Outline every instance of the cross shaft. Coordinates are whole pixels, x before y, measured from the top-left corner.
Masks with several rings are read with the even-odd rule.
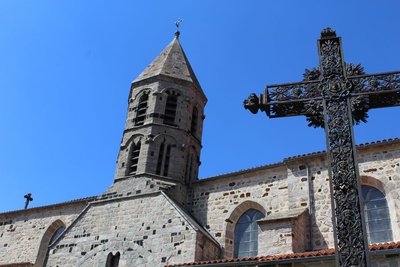
[[[360,192],[359,176],[353,132],[353,124],[362,121],[366,121],[368,109],[400,105],[400,72],[381,73],[370,75],[365,75],[361,66],[344,63],[341,40],[332,29],[328,28],[321,32],[321,37],[318,41],[319,63],[319,68],[306,72],[305,81],[294,83],[267,86],[265,92],[259,99],[255,94],[251,94],[243,105],[253,113],[257,113],[258,109],[265,111],[270,118],[290,116],[305,115],[311,126],[325,128],[328,159],[330,163],[329,167],[333,223],[335,236],[336,262],[338,266],[370,266],[367,237],[363,213],[363,207]]]
[[[25,200],[26,198],[24,209],[27,209],[30,202],[33,201],[32,195],[33,194],[29,193],[25,195],[24,196]]]

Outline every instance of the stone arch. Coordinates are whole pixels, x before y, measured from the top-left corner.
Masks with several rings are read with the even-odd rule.
[[[225,240],[224,257],[227,258],[232,258],[234,254],[234,238],[235,228],[236,224],[239,219],[246,211],[250,209],[254,209],[259,211],[265,215],[266,211],[264,207],[260,204],[256,202],[247,200],[243,202],[236,207],[231,213],[229,217],[225,220],[226,222]]]
[[[58,219],[58,220],[54,221],[47,229],[43,235],[42,239],[41,240],[36,259],[35,264],[37,266],[44,266],[50,243],[51,240],[53,236],[60,227],[66,228],[66,226],[64,222]]]
[[[121,148],[125,148],[129,147],[132,142],[136,143],[140,141],[142,141],[142,140],[144,136],[143,134],[134,134],[128,138],[121,146]]]
[[[154,144],[157,145],[161,144],[164,140],[165,141],[173,145],[177,145],[177,141],[176,138],[171,135],[165,134],[157,134],[153,139]]]
[[[361,185],[368,185],[377,189],[385,195],[385,185],[379,180],[370,176],[361,176],[360,181],[361,181]]]
[[[131,98],[130,97],[131,101],[132,102],[136,103],[140,98],[143,94],[147,94],[150,95],[152,89],[150,88],[145,88],[143,89],[142,89]]]
[[[170,92],[177,95],[177,96],[181,96],[182,94],[181,90],[180,90],[176,88],[171,87],[167,87],[162,89],[158,92],[161,94],[168,94],[166,93]]]

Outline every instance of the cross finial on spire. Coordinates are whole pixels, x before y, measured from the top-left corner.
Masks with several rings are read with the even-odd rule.
[[[178,38],[180,34],[179,27],[180,25],[183,21],[184,20],[180,18],[179,17],[175,23],[177,29],[175,33],[175,36]]]

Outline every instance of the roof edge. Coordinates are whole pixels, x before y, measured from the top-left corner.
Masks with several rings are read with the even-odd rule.
[[[222,245],[206,230],[186,211],[170,197],[163,191],[160,192],[175,209],[187,222],[195,231],[199,231],[205,235],[211,241],[220,248],[222,248]]]
[[[0,213],[0,216],[12,214],[21,213],[25,213],[36,210],[45,209],[55,207],[70,205],[72,205],[80,203],[87,203],[91,201],[96,200],[97,196],[93,196],[89,197],[81,198],[63,202],[47,205],[34,207],[26,209],[14,210],[3,212]]]
[[[285,262],[310,261],[314,261],[324,259],[334,259],[335,252],[335,248],[329,248],[327,249],[317,250],[313,251],[292,253],[272,255],[261,256],[257,256],[245,258],[233,258],[203,261],[194,262],[190,262],[178,264],[167,265],[164,267],[199,266],[247,266],[251,265],[262,266],[265,264]],[[400,252],[400,240],[395,242],[389,242],[369,245],[369,250],[372,255],[392,254],[396,254]]]
[[[294,156],[285,158],[281,161],[276,163],[268,164],[252,168],[240,170],[209,177],[202,178],[192,183],[196,184],[204,182],[212,181],[228,177],[240,175],[249,173],[255,171],[273,168],[278,167],[285,165],[290,162],[295,161],[313,158],[317,158],[323,156],[325,156],[326,150],[318,151]],[[357,150],[370,148],[371,147],[376,147],[395,144],[400,144],[400,138],[390,138],[376,141],[368,142],[356,145]]]
[[[208,100],[200,84],[196,85],[196,84],[187,80],[182,79],[175,77],[169,76],[162,74],[156,74],[158,75],[151,76],[140,80],[136,80],[132,81],[131,86],[131,90],[133,90],[135,86],[136,87],[142,86],[148,84],[159,81],[162,81],[174,83],[185,86],[193,86],[200,94],[204,99],[206,103]]]

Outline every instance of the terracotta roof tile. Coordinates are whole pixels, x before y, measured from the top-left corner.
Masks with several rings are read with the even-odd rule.
[[[382,144],[387,144],[400,142],[400,138],[388,138],[390,139],[385,139],[376,141],[368,142],[357,145],[356,144],[356,148],[361,148],[373,145]],[[318,151],[304,154],[288,157],[283,160],[290,160],[304,157],[317,156],[318,156],[321,154],[327,152],[324,150],[322,151]]]
[[[335,250],[332,248],[328,249],[298,253],[282,254],[275,255],[259,256],[244,258],[233,258],[213,260],[193,262],[184,263],[180,264],[167,265],[164,267],[192,266],[190,265],[204,265],[222,263],[241,262],[245,263],[250,261],[263,262],[269,262],[281,260],[286,260],[302,258],[308,258],[324,256],[332,256],[335,254]],[[394,249],[400,249],[400,241],[396,241],[398,242],[394,242],[375,244],[369,245],[370,251],[378,251]]]

